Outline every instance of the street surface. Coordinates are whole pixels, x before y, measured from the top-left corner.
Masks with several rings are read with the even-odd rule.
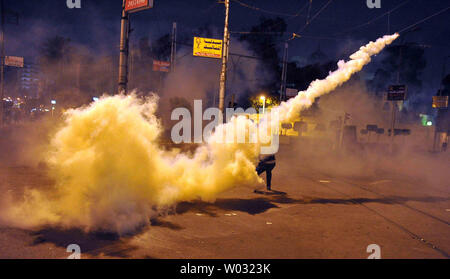
[[[67,258],[66,246],[77,243],[81,248],[81,258],[353,258],[368,258],[367,245],[374,244],[381,246],[381,258],[448,258],[450,251],[450,191],[447,180],[434,182],[389,172],[380,172],[375,175],[371,172],[348,175],[341,175],[310,165],[307,159],[297,155],[287,146],[283,146],[277,157],[277,166],[274,171],[273,189],[282,192],[271,195],[253,193],[254,189],[264,189],[261,185],[254,188],[238,187],[220,195],[214,204],[197,201],[178,204],[174,212],[154,219],[152,225],[130,235],[119,237],[112,234],[86,234],[77,230],[64,231],[57,228],[38,229],[31,231],[6,227],[0,227],[0,258]],[[35,167],[17,166],[3,166],[0,170],[0,181],[2,190],[17,193],[24,187],[45,187],[52,183],[46,176],[43,170]]]

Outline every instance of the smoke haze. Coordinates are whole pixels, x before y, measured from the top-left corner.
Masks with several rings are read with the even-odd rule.
[[[219,193],[236,186],[254,185],[262,182],[255,172],[255,165],[259,151],[258,144],[221,143],[219,139],[222,130],[235,130],[237,123],[253,126],[253,122],[243,117],[235,117],[229,122],[218,127],[207,143],[202,145],[191,155],[184,154],[174,151],[164,151],[158,144],[158,139],[162,132],[160,121],[155,115],[157,108],[157,97],[153,96],[143,100],[132,94],[128,96],[117,95],[110,97],[105,96],[88,106],[70,110],[64,114],[64,122],[51,141],[47,158],[50,176],[55,180],[55,185],[48,191],[32,189],[26,190],[22,201],[14,201],[9,195],[4,199],[1,217],[2,223],[22,227],[31,227],[43,225],[50,225],[81,228],[87,231],[100,230],[113,231],[120,234],[129,232],[144,224],[148,224],[151,217],[165,208],[173,206],[178,202],[199,199],[212,203]],[[376,54],[398,37],[398,34],[384,37],[370,43],[351,56],[349,62],[339,61],[339,69],[332,73],[324,80],[315,80],[305,92],[300,92],[297,97],[281,104],[281,121],[293,120],[298,113],[312,104],[316,98],[331,92],[370,62],[370,56]]]

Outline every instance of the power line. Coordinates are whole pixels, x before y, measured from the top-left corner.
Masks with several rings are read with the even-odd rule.
[[[299,36],[302,37],[315,39],[324,40],[347,40],[347,38],[330,37],[324,36],[314,36],[304,35]]]
[[[306,29],[317,17],[322,11],[326,9],[333,0],[329,0],[315,15],[310,19],[312,20],[308,20],[306,24],[305,24],[302,29],[295,33],[300,33]],[[295,37],[296,36],[292,37],[295,38]],[[311,2],[312,4],[312,1]]]
[[[279,34],[283,32],[279,31],[232,31],[229,33],[236,34]]]
[[[310,23],[309,22],[310,14],[312,6],[312,0],[309,0],[309,6],[307,16],[306,24]]]
[[[305,10],[308,5],[308,1],[304,6],[299,9],[295,14],[284,20],[285,23],[294,19],[299,16],[301,16],[301,13]],[[270,27],[273,28],[278,26],[283,22],[279,22],[275,24]],[[246,34],[250,34],[252,33],[236,32],[231,32],[229,33]],[[234,1],[236,0],[232,0]],[[237,3],[239,3],[238,1]]]
[[[311,22],[315,20],[318,16],[333,0],[329,0],[311,19],[312,20],[308,20],[304,27],[298,32],[296,33],[298,33],[304,30]],[[239,32],[235,31],[236,32],[231,32],[229,33],[238,34],[259,34],[263,35],[268,34],[279,34],[282,32],[268,32],[260,31],[262,32],[243,31]],[[295,15],[297,16],[307,7],[309,6],[311,8],[312,1],[310,0],[311,1],[307,2],[305,6],[299,10],[299,12]],[[292,37],[287,41],[297,38],[302,37],[295,33],[292,33]],[[339,39],[337,38],[332,38],[328,37],[327,39]],[[286,40],[282,40],[283,43]],[[239,1],[237,0],[232,0],[235,1]]]
[[[406,27],[403,29],[397,32],[397,33],[401,33],[409,29],[414,27],[419,24],[424,22],[436,16],[441,14],[450,9],[450,6],[445,8],[444,9],[439,11],[434,14],[427,17],[419,21],[418,22]]]
[[[347,40],[347,38],[343,38],[326,36],[319,36],[301,35],[295,34],[295,37],[301,38],[300,37],[316,39],[323,40]],[[245,31],[239,32],[235,31],[230,33],[235,34],[257,34],[264,35],[279,34],[282,32],[274,32],[276,31],[270,32],[265,32],[263,31],[259,32]],[[286,41],[284,40],[280,40],[279,43],[284,42]]]
[[[411,0],[406,0],[398,5],[392,9],[376,17],[375,17],[364,23],[353,27],[341,32],[335,34],[338,35],[339,35],[347,33],[354,30],[371,24],[387,15],[391,15],[390,14],[398,9],[403,6]]]
[[[303,28],[300,30],[303,30],[319,16],[320,14],[333,0],[329,0],[309,21],[310,16],[309,15],[312,3],[312,0],[308,0],[308,1],[297,13],[293,15],[288,15],[291,17],[287,19],[286,18],[285,22],[289,21],[301,15],[302,12],[309,6],[307,18],[307,22]],[[267,32],[261,31],[254,32],[250,31],[233,31],[229,33],[236,34],[262,34],[260,35],[269,34],[278,34],[282,32],[275,32],[271,31]],[[298,34],[292,33],[292,37],[287,40],[290,40],[296,37],[298,37]],[[281,22],[271,26],[272,28],[281,24]],[[239,3],[243,3],[239,0],[231,0]],[[295,28],[299,30],[299,27]],[[247,5],[251,7],[253,6]],[[284,39],[283,42],[285,41]]]
[[[264,9],[247,4],[239,0],[231,0],[233,1],[244,7],[261,12],[269,14],[283,16],[292,17],[296,17],[300,14],[299,13],[295,14],[290,14],[278,12],[275,12]]]
[[[219,2],[213,2],[212,5],[202,11],[202,13],[207,13],[212,9],[216,7],[218,7]]]

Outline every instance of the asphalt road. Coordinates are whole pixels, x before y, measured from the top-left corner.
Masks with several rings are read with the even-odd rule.
[[[380,245],[382,258],[448,258],[450,253],[450,191],[447,180],[436,183],[396,173],[378,172],[375,176],[369,171],[354,175],[335,174],[309,163],[308,159],[294,156],[289,148],[284,148],[277,156],[277,166],[274,171],[273,189],[287,193],[268,195],[254,193],[255,188],[237,187],[221,195],[215,203],[191,202],[177,205],[176,212],[152,220],[152,225],[130,235],[121,237],[111,234],[86,234],[77,230],[64,231],[54,228],[49,228],[31,231],[0,226],[0,258],[67,258],[66,248],[71,243],[81,246],[82,258],[358,258],[367,258],[370,254],[366,251],[368,244]],[[43,187],[51,182],[39,168],[2,166],[0,170],[0,183],[2,190],[18,192],[25,186]]]

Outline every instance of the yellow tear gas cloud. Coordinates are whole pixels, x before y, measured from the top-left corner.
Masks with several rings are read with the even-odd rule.
[[[158,137],[161,132],[160,124],[155,115],[157,104],[157,97],[141,100],[132,95],[105,97],[87,107],[70,110],[65,115],[65,123],[51,141],[48,161],[50,174],[56,182],[54,187],[49,190],[30,189],[25,191],[23,201],[15,201],[10,198],[3,198],[0,220],[8,225],[23,227],[34,227],[44,225],[53,225],[68,228],[81,228],[86,231],[101,230],[113,231],[121,234],[135,230],[139,226],[148,224],[150,218],[161,209],[172,206],[179,202],[200,199],[213,202],[218,194],[233,187],[261,183],[255,171],[255,162],[260,150],[258,144],[221,143],[222,131],[234,130],[238,127],[249,127],[254,130],[255,124],[244,117],[233,117],[230,122],[218,126],[215,133],[190,156],[173,151],[165,151],[158,144]],[[299,111],[311,105],[315,98],[330,92],[343,83],[370,61],[370,56],[378,53],[387,45],[397,38],[395,34],[370,43],[351,56],[348,62],[339,61],[339,69],[331,73],[326,79],[314,81],[305,92],[299,92],[298,96],[280,105],[280,120],[284,122],[294,119]],[[270,125],[280,125],[278,121]],[[263,127],[268,121],[263,121]]]
[[[390,44],[400,36],[397,33],[392,35],[386,35],[381,38],[362,47],[356,52],[350,56],[350,60],[346,62],[342,61],[342,60],[338,62],[338,69],[328,75],[325,79],[313,81],[305,91],[300,91],[296,97],[280,104],[280,120],[283,122],[291,122],[296,119],[300,111],[311,106],[316,98],[331,92],[350,79],[353,74],[358,72],[371,61],[371,56],[378,54],[384,49],[384,47]]]
[[[237,185],[255,185],[262,182],[256,173],[254,163],[258,155],[258,146],[254,144],[221,144],[211,141],[199,147],[192,156],[175,152],[165,151],[159,147],[157,141],[161,128],[154,114],[157,106],[156,97],[142,101],[133,95],[125,96],[118,95],[111,97],[105,97],[85,108],[71,110],[67,112],[64,126],[52,139],[49,159],[50,174],[56,181],[55,187],[48,191],[26,190],[24,202],[12,202],[2,211],[1,218],[4,223],[21,227],[33,227],[41,225],[56,225],[67,228],[74,227],[81,228],[87,231],[98,230],[114,231],[120,234],[134,230],[138,226],[147,224],[155,212],[180,202],[198,199],[213,202],[218,193]],[[239,117],[239,121],[250,121]]]

